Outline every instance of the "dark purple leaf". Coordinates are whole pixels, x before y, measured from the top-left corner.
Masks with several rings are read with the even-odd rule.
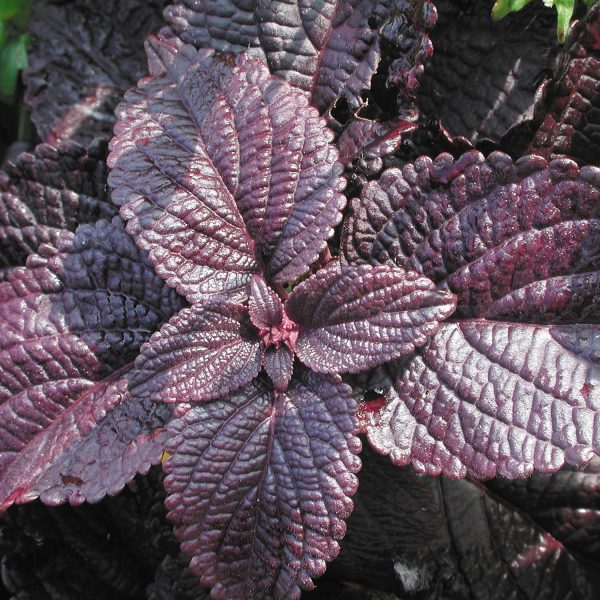
[[[165,10],[165,17],[173,29],[185,43],[193,44],[197,47],[212,47],[219,51],[241,52],[256,44],[257,30],[253,8],[255,4],[254,0],[226,0],[222,1],[210,0],[200,3],[189,0],[177,0]]]
[[[30,257],[27,268],[16,268],[9,273],[7,282],[0,284],[0,465],[3,473],[28,445],[42,444],[46,430],[55,426],[63,437],[73,425],[70,415],[74,411],[82,423],[90,421],[89,407],[73,408],[87,390],[92,393],[94,383],[132,359],[141,345],[160,324],[181,307],[182,301],[155,273],[125,231],[122,222],[116,217],[112,222],[100,221],[95,225],[81,225],[75,234],[63,232],[56,248],[42,247],[44,254]],[[115,401],[107,396],[105,413]]]
[[[29,22],[31,41],[29,52],[29,66],[24,75],[27,88],[27,100],[32,106],[32,118],[43,141],[53,144],[58,140],[71,139],[87,145],[96,135],[111,136],[114,121],[114,109],[125,91],[146,73],[146,62],[143,50],[143,41],[147,34],[160,27],[165,0],[109,0],[101,2],[90,0],[78,0],[66,3],[59,0],[46,0],[34,3]]]
[[[129,220],[128,229],[142,248],[147,249],[158,273],[193,302],[222,292],[244,298],[248,281],[259,269],[258,260],[264,261],[267,275],[276,282],[290,281],[305,273],[324,247],[340,217],[345,201],[336,150],[329,143],[333,137],[301,93],[292,90],[285,82],[270,76],[265,65],[242,54],[235,60],[203,50],[196,53],[189,45],[178,51],[169,41],[154,39],[154,53],[164,61],[164,75],[141,81],[139,89],[129,92],[118,111],[119,120],[109,162],[113,169],[110,178],[115,203],[123,205],[122,215]]]
[[[544,528],[532,521],[530,513],[491,493],[482,484],[418,476],[411,468],[401,469],[366,448],[362,454],[363,468],[359,476],[360,488],[354,497],[355,509],[348,522],[348,531],[342,543],[339,557],[329,566],[326,576],[348,581],[358,581],[395,594],[401,598],[442,598],[446,600],[463,600],[467,598],[489,600],[595,600],[600,582],[597,563],[591,563],[564,546]],[[547,503],[562,511],[560,499],[551,494]],[[530,479],[513,483],[525,486]]]
[[[286,303],[286,312],[301,327],[295,348],[296,354],[307,366],[318,372],[359,372],[412,352],[439,328],[439,322],[454,312],[455,300],[452,294],[437,290],[430,280],[413,272],[387,266],[373,267],[367,265],[355,266],[343,266],[335,262],[295,288]]]
[[[400,170],[391,168],[376,182],[369,183],[363,190],[362,199],[353,201],[344,239],[344,251],[349,261],[394,265],[420,272],[459,296],[456,316],[489,318],[552,323],[597,322],[597,315],[593,308],[599,283],[596,273],[599,263],[600,171],[592,167],[578,169],[576,163],[563,159],[548,164],[540,157],[524,157],[514,163],[505,154],[493,153],[486,160],[473,150],[455,161],[445,153],[434,160],[424,157]]]
[[[91,149],[87,152],[75,143],[63,143],[55,147],[45,144],[38,145],[33,154],[21,153],[13,164],[8,162],[5,175],[0,176],[0,268],[23,265],[27,256],[36,251],[41,243],[54,243],[64,229],[74,231],[79,224],[94,222],[100,218],[113,217],[117,210],[111,203],[106,192],[106,169],[103,162],[105,153],[102,148]]]
[[[458,296],[457,322],[444,324],[436,335],[414,357],[392,368],[388,403],[373,419],[368,434],[374,446],[400,464],[412,463],[419,471],[458,477],[464,476],[491,477],[496,473],[513,478],[530,474],[534,468],[545,471],[557,470],[565,461],[576,466],[587,462],[600,447],[599,395],[600,354],[597,306],[600,258],[600,173],[592,166],[579,170],[573,161],[557,160],[548,165],[541,157],[525,157],[514,163],[505,155],[494,153],[485,160],[478,152],[469,152],[456,161],[444,154],[434,161],[424,157],[400,170],[391,169],[364,188],[362,199],[353,202],[344,245],[348,259],[377,264],[391,264],[421,272]]]
[[[544,111],[545,115],[530,147],[532,153],[540,154],[549,158],[561,155],[566,155],[587,164],[599,164],[600,139],[598,135],[600,120],[600,59],[597,52],[600,47],[600,6],[593,6],[586,17],[577,22],[572,28],[560,58],[557,76],[548,87],[543,98],[536,107],[536,111]]]
[[[391,367],[392,384],[386,394],[387,403],[378,413],[374,413],[368,431],[370,441],[377,450],[389,455],[395,464],[412,464],[419,472],[456,478],[468,475],[480,478],[493,477],[496,473],[511,478],[528,476],[535,469],[547,472],[557,470],[566,462],[575,465],[586,463],[600,450],[600,416],[597,409],[599,362],[571,352],[555,338],[565,333],[565,327],[528,325],[480,320],[467,320],[456,323],[445,323],[429,343],[406,364]],[[582,334],[597,336],[597,326],[587,326]]]
[[[353,171],[357,171],[366,176],[371,176],[379,172],[383,166],[383,158],[395,152],[399,147],[406,134],[417,127],[416,123],[404,120],[395,120],[382,123],[376,121],[357,118],[351,121],[341,134],[337,143],[340,154],[340,161],[346,166],[353,162]]]
[[[249,314],[254,326],[260,329],[269,329],[280,324],[284,316],[283,306],[280,299],[277,295],[268,285],[262,276],[258,275],[253,277],[250,284],[249,309]]]
[[[214,304],[197,304],[181,311],[162,327],[143,348],[135,364],[136,368],[131,385],[133,394],[140,398],[146,398],[155,402],[177,403],[188,402],[194,403],[219,398],[246,385],[259,373],[261,366],[261,351],[258,337],[249,320],[247,308],[240,304],[225,301]]]
[[[192,556],[191,567],[204,585],[213,586],[212,598],[240,597],[298,599],[301,589],[313,589],[312,578],[323,574],[326,564],[338,554],[338,541],[345,533],[345,520],[353,509],[349,496],[356,491],[356,473],[361,466],[357,454],[361,443],[354,435],[354,404],[350,388],[339,382],[307,371],[293,377],[286,394],[274,394],[262,380],[258,379],[230,397],[194,407],[169,426],[172,438],[167,449],[171,455],[164,464],[166,472],[165,486],[169,494],[166,504],[184,552]]]
[[[534,102],[539,80],[551,66],[552,49],[555,43],[554,12],[542,6],[541,2],[534,2],[518,14],[511,14],[497,23],[490,18],[493,0],[471,0],[460,3],[449,0],[440,0],[436,3],[439,13],[439,20],[431,35],[434,51],[431,63],[425,71],[419,92],[419,104],[426,116],[440,119],[452,134],[463,136],[473,142],[483,139],[491,139],[497,142],[515,125],[532,118]]]
[[[406,97],[413,93],[423,68],[421,63],[428,55],[429,41],[425,32],[435,23],[436,15],[432,2],[426,1],[416,9],[413,3],[403,0],[327,0],[321,3],[273,1],[211,0],[202,3],[191,0],[178,0],[165,11],[167,21],[184,42],[221,51],[250,51],[268,64],[272,73],[284,78],[291,84],[305,92],[314,106],[324,115],[342,98],[352,114],[365,105],[363,93],[369,90],[382,56],[382,46],[389,46],[390,63],[388,81],[400,87]]]
[[[67,506],[49,508],[36,501],[24,506],[13,507],[3,514],[2,523],[3,569],[2,578],[2,591],[9,590],[14,597],[31,598],[38,600],[77,600],[88,597],[92,592],[94,600],[106,600],[143,598],[144,583],[148,579],[144,567],[140,562],[135,547],[124,542],[118,520],[114,519],[106,504],[74,508]],[[134,517],[150,521],[150,515],[139,510]]]
[[[74,506],[86,501],[96,502],[108,494],[115,495],[138,473],[147,472],[150,466],[161,461],[167,435],[163,428],[170,416],[170,411],[165,407],[160,408],[149,403],[130,398],[128,392],[128,372],[122,375],[108,378],[97,383],[84,392],[47,427],[38,433],[17,455],[3,474],[0,486],[0,509],[5,510],[11,503],[24,503],[39,497],[45,504],[54,505],[67,501]]]
[[[174,557],[168,554],[163,560],[156,570],[154,581],[147,589],[146,596],[146,600],[210,600],[210,594],[208,590],[201,588],[198,584],[197,578],[191,572],[188,566],[188,562],[184,556],[180,556]]]
[[[266,349],[264,356],[264,369],[271,379],[276,390],[282,392],[286,390],[292,376],[294,360],[294,354],[290,348],[286,345],[282,345],[278,347],[273,346]]]
[[[596,564],[600,561],[600,510],[599,506],[600,494],[600,460],[596,456],[585,469],[564,468],[553,474],[535,474],[530,478],[514,481],[498,478],[486,483],[486,487],[504,500],[530,516],[536,523],[547,531],[570,551]]]

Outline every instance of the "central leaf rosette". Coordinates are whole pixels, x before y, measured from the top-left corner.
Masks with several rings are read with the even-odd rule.
[[[150,41],[152,77],[142,80],[117,111],[119,119],[109,161],[114,198],[131,233],[165,281],[184,295],[190,304],[171,319],[143,346],[127,385],[134,401],[172,404],[178,417],[169,426],[165,471],[169,513],[184,550],[193,557],[191,567],[216,598],[255,597],[298,598],[340,550],[336,541],[343,537],[360,466],[354,393],[341,379],[340,373],[357,373],[406,354],[423,345],[455,307],[455,295],[437,289],[429,278],[391,266],[346,266],[335,259],[315,273],[315,263],[342,217],[345,183],[331,133],[304,94],[273,76],[262,62],[242,54],[235,58],[157,38]],[[283,287],[304,278],[288,296]]]

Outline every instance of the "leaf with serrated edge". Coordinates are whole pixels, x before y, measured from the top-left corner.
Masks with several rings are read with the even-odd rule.
[[[264,354],[264,365],[265,371],[272,380],[276,390],[282,392],[286,390],[293,373],[294,353],[285,344],[278,347],[271,347],[267,348]]]
[[[25,447],[41,435],[97,381],[129,361],[155,328],[182,306],[182,300],[155,273],[125,231],[119,217],[110,222],[100,221],[95,225],[80,226],[75,234],[66,231],[60,238],[56,249],[44,247],[44,254],[30,257],[28,268],[15,268],[0,287],[0,468],[3,472]]]
[[[387,266],[373,267],[368,265],[341,266],[337,261],[295,288],[286,303],[286,312],[301,327],[295,350],[301,361],[317,372],[358,372],[410,353],[423,344],[438,329],[440,321],[446,318],[454,311],[456,300],[452,294],[437,290],[430,280],[418,274]]]
[[[164,39],[153,38],[153,61],[163,60],[164,73],[141,81],[137,89],[129,92],[117,112],[119,120],[111,146],[109,182],[113,188],[113,201],[122,206],[121,212],[138,244],[148,251],[158,273],[192,303],[222,293],[242,299],[246,295],[248,282],[259,269],[259,261],[264,263],[267,277],[281,284],[303,275],[321,252],[339,220],[344,205],[342,169],[332,144],[332,135],[314,109],[309,107],[305,97],[281,80],[272,77],[264,64],[243,54],[235,58],[178,46]]]
[[[68,139],[87,145],[98,136],[110,137],[114,123],[114,110],[126,90],[145,74],[146,70],[143,42],[147,35],[160,27],[165,0],[73,0],[65,3],[60,0],[48,0],[40,3],[33,1],[28,26],[31,38],[28,54],[29,66],[24,72],[26,88],[25,101],[32,107],[32,119],[42,140],[51,144]]]
[[[63,230],[74,231],[78,225],[114,216],[118,209],[110,202],[106,189],[106,168],[104,164],[104,152],[101,148],[86,151],[76,143],[62,143],[55,147],[45,144],[38,145],[32,154],[23,151],[14,162],[5,165],[6,174],[0,172],[0,269],[25,264],[26,257],[37,250],[41,243],[54,243]]]
[[[597,327],[580,325],[577,332],[568,329],[576,326],[540,326],[477,320],[445,323],[427,345],[402,368],[391,367],[393,384],[386,395],[387,403],[372,419],[368,432],[370,442],[379,451],[389,455],[397,465],[411,464],[420,472],[457,478],[467,476],[490,478],[497,474],[511,478],[528,476],[535,469],[546,472],[557,470],[566,462],[577,466],[587,462],[600,450],[600,414],[597,408],[600,401],[600,368],[598,361],[577,354],[561,342],[561,336],[590,340],[593,335],[596,352],[599,348]],[[584,348],[590,341],[584,341],[578,349]]]
[[[250,322],[246,306],[231,302],[223,302],[212,304],[197,304],[181,311],[152,336],[136,361],[136,372],[132,377],[131,388],[134,395],[140,398],[148,398],[155,402],[178,403],[183,401],[194,403],[219,398],[246,385],[259,373],[261,366],[261,353],[259,340]]]
[[[166,441],[165,423],[170,419],[170,411],[166,406],[158,407],[152,403],[131,398],[128,393],[128,370],[123,374],[115,374],[93,385],[84,392],[47,427],[36,436],[21,450],[5,472],[0,483],[0,509],[4,511],[11,503],[24,503],[39,497],[45,504],[55,505],[67,502],[77,506],[85,501],[96,502],[108,494],[115,495],[138,473],[145,473],[151,465],[160,462]]]
[[[200,578],[203,585],[212,586],[212,598],[220,599],[237,597],[299,599],[301,589],[313,589],[312,578],[323,574],[326,565],[339,551],[337,540],[345,534],[345,520],[353,509],[349,496],[355,492],[357,483],[355,474],[360,467],[360,441],[353,433],[355,425],[352,415],[355,407],[350,388],[331,378],[304,371],[294,376],[286,393],[274,395],[264,380],[258,379],[230,397],[194,407],[169,425],[171,437],[167,450],[171,456],[165,462],[168,517],[173,521],[184,552],[192,556],[190,567]]]
[[[280,323],[283,318],[283,306],[278,296],[267,284],[262,276],[258,275],[251,280],[249,302],[248,300],[249,314],[253,324],[258,328],[268,329]]]
[[[533,155],[513,163],[508,156],[493,152],[488,158],[471,151],[455,161],[447,154],[433,160],[424,157],[400,170],[388,170],[379,181],[367,184],[360,200],[352,202],[352,213],[345,227],[344,251],[348,260],[378,264],[395,264],[421,272],[459,296],[455,323],[444,323],[437,334],[410,360],[390,368],[393,384],[387,395],[388,404],[378,414],[372,413],[369,437],[374,446],[400,464],[412,463],[419,471],[458,477],[526,476],[534,470],[555,471],[565,462],[576,466],[586,463],[600,448],[599,344],[600,238],[600,170],[589,167],[579,170],[574,162],[564,159],[548,162]]]
[[[390,13],[389,3],[376,0],[327,0],[321,3],[293,3],[286,1],[255,2],[253,6],[234,0],[210,0],[200,3],[189,0],[179,0],[165,10],[166,20],[182,40],[198,47],[212,47],[218,50],[242,51],[251,48],[253,53],[268,63],[272,73],[284,78],[309,96],[311,103],[323,113],[330,109],[340,97],[344,97],[353,112],[364,104],[361,93],[367,90],[379,64],[381,37],[377,27],[368,24],[374,20],[380,27]]]

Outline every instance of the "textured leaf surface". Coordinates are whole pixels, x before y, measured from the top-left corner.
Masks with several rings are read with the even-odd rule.
[[[197,579],[189,569],[188,562],[183,555],[175,558],[168,554],[163,560],[156,570],[154,581],[147,589],[146,594],[146,600],[210,600],[210,595],[209,591],[199,586]]]
[[[20,154],[14,164],[8,163],[5,175],[0,175],[0,269],[13,266],[24,265],[26,257],[37,250],[40,243],[54,243],[63,229],[74,231],[79,224],[94,222],[99,219],[114,216],[117,210],[111,203],[105,190],[106,182],[106,169],[103,163],[104,153],[101,148],[91,149],[87,152],[75,143],[63,143],[55,147],[45,144],[38,145],[33,154],[25,153]]]
[[[278,347],[271,347],[266,349],[264,356],[264,369],[271,379],[276,390],[282,392],[286,390],[292,376],[294,361],[294,353],[285,345]]]
[[[352,203],[353,215],[346,225],[346,256],[376,264],[394,264],[421,272],[458,296],[457,323],[447,323],[416,356],[392,369],[393,386],[388,395],[389,403],[374,417],[369,435],[376,448],[391,455],[398,464],[412,463],[419,471],[459,477],[468,473],[478,477],[491,477],[497,472],[508,477],[527,476],[533,469],[556,470],[565,462],[576,465],[587,462],[599,448],[598,295],[600,190],[597,168],[578,169],[572,161],[558,160],[548,164],[539,157],[526,157],[514,163],[505,155],[495,153],[486,159],[472,151],[454,162],[449,155],[441,155],[434,161],[425,157],[401,170],[388,170],[379,181],[365,187],[362,200]]]
[[[184,309],[161,328],[142,349],[140,356],[136,361],[136,370],[131,383],[134,395],[157,402],[177,403],[184,402],[196,403],[221,397],[246,385],[259,373],[261,366],[261,354],[259,340],[250,323],[246,308],[239,304],[224,302],[212,305],[197,304],[188,309]]]
[[[566,462],[577,465],[587,462],[600,450],[600,417],[598,411],[600,371],[597,358],[584,355],[585,342],[574,348],[562,342],[562,337],[594,340],[598,335],[596,326],[554,327],[472,320],[444,325],[420,353],[403,366],[392,367],[393,384],[387,393],[387,404],[374,416],[368,431],[371,443],[398,464],[413,464],[418,471],[458,478],[468,474],[487,479],[497,474],[512,478],[529,475],[533,470],[555,471]]]
[[[1,509],[5,509],[10,504],[27,502],[39,497],[45,504],[54,505],[66,502],[77,505],[85,501],[96,502],[107,494],[115,495],[138,473],[144,472],[161,460],[166,440],[164,426],[170,417],[169,409],[130,398],[128,391],[128,372],[120,376],[110,377],[97,383],[84,392],[45,429],[33,438],[19,453],[3,475],[0,487]]]
[[[382,48],[386,46],[392,64],[387,79],[408,94],[412,92],[423,69],[422,64],[429,47],[426,31],[435,23],[436,13],[431,2],[426,1],[416,9],[412,3],[404,0],[327,0],[321,3],[255,0],[245,1],[237,0],[197,2],[190,0],[178,0],[166,10],[166,19],[184,42],[200,47],[211,47],[217,50],[243,51],[252,48],[251,52],[267,62],[272,73],[284,78],[292,85],[304,91],[322,114],[329,110],[342,98],[352,114],[364,105],[363,92],[369,90],[382,56]]]
[[[286,302],[286,311],[301,328],[295,349],[298,357],[313,370],[320,372],[358,372],[410,353],[423,344],[439,328],[439,322],[451,314],[455,306],[455,299],[451,294],[436,290],[432,281],[418,274],[387,266],[373,267],[367,265],[355,266],[342,266],[336,262],[296,287]]]
[[[498,142],[514,125],[532,118],[535,96],[539,80],[550,67],[552,49],[555,42],[553,14],[537,2],[516,15],[510,15],[498,23],[489,18],[493,1],[472,0],[465,3],[442,0],[436,4],[440,14],[438,23],[431,36],[435,51],[431,63],[425,71],[419,93],[419,105],[427,116],[440,119],[453,135],[461,135],[473,142],[486,138]]]
[[[323,574],[326,563],[337,555],[339,538],[345,534],[345,519],[353,509],[350,497],[356,489],[356,473],[361,463],[355,455],[360,449],[360,441],[352,435],[354,403],[350,387],[307,371],[293,378],[286,394],[275,395],[258,379],[230,397],[193,408],[169,426],[172,436],[168,449],[171,455],[164,465],[167,475],[165,486],[169,494],[166,504],[185,553],[192,555],[191,568],[201,579],[201,584],[213,586],[212,597],[300,598],[300,589],[313,589],[312,578]]]
[[[31,256],[28,268],[14,269],[0,288],[0,465],[3,471],[27,445],[33,442],[76,401],[80,395],[108,373],[132,359],[141,345],[160,324],[181,307],[182,301],[155,273],[125,231],[120,220],[116,216],[113,221],[81,226],[74,235],[68,231],[60,237],[57,249],[45,248],[44,256]]]
[[[258,328],[269,329],[281,323],[284,315],[283,306],[277,294],[268,286],[263,277],[256,275],[251,281],[249,301],[249,314],[253,324]]]
[[[167,2],[163,0],[108,0],[104,2],[81,0],[65,3],[59,0],[46,0],[33,4],[30,19],[29,67],[24,74],[27,90],[26,98],[32,107],[32,117],[42,141],[54,144],[57,140],[70,139],[87,145],[98,135],[111,136],[114,122],[114,109],[125,91],[146,73],[146,62],[143,50],[143,41],[147,34],[159,28],[162,21],[162,10]]]
[[[344,250],[349,261],[394,265],[419,272],[458,295],[457,317],[478,317],[552,323],[598,322],[597,308],[599,254],[600,172],[591,166],[578,170],[576,163],[563,159],[548,164],[538,156],[525,157],[514,163],[505,154],[493,153],[485,160],[478,152],[468,152],[455,161],[445,153],[434,160],[424,157],[400,170],[391,168],[376,182],[369,183],[363,190],[362,199],[353,201],[344,239]]]
[[[278,283],[292,280],[306,272],[326,244],[340,218],[345,199],[341,193],[344,185],[335,149],[329,143],[333,137],[303,95],[292,90],[285,82],[271,77],[263,63],[240,54],[235,62],[206,50],[195,52],[189,45],[178,52],[171,42],[154,40],[154,52],[164,60],[164,75],[142,81],[139,88],[129,93],[118,111],[119,120],[109,162],[113,169],[110,178],[115,203],[123,205],[122,215],[129,220],[128,229],[141,247],[148,250],[159,274],[191,301],[224,292],[243,297],[250,278],[258,269],[258,257],[266,264],[266,274]]]
[[[406,134],[414,130],[417,126],[415,122],[400,120],[391,120],[384,123],[365,119],[354,119],[342,132],[337,143],[340,154],[340,160],[345,165],[352,164],[353,170],[368,175],[372,175],[380,171],[383,166],[383,159],[397,150]]]
[[[549,87],[536,109],[546,113],[530,147],[532,153],[540,154],[549,158],[561,155],[566,155],[585,164],[599,164],[600,138],[598,131],[600,123],[600,60],[598,56],[600,45],[600,6],[596,5],[590,9],[586,19],[582,19],[573,27],[561,56],[556,78]]]

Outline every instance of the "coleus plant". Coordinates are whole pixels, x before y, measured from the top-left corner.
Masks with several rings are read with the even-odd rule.
[[[276,42],[282,13],[254,7],[242,11],[250,38],[239,45],[262,49],[253,54],[220,54],[221,33],[222,15],[182,1],[166,15],[187,15],[178,32],[185,41],[217,49],[195,49],[166,31],[148,41],[150,76],[128,93],[120,107],[110,156],[112,199],[122,214],[110,220],[112,209],[88,200],[89,188],[75,178],[51,178],[48,194],[54,204],[49,216],[26,193],[48,168],[18,170],[3,184],[4,202],[17,206],[22,220],[2,223],[4,236],[24,243],[8,265],[0,288],[1,507],[39,497],[48,504],[90,502],[118,492],[134,475],[163,460],[169,515],[195,572],[216,597],[297,597],[336,555],[357,484],[359,432],[398,465],[411,464],[420,472],[460,477],[520,476],[588,462],[599,447],[597,371],[598,170],[568,161],[526,157],[514,163],[507,155],[470,152],[455,160],[448,154],[389,170],[364,185],[345,222],[341,258],[331,258],[328,244],[343,217],[345,205],[343,170],[328,123],[349,143],[345,163],[368,146],[375,156],[399,130],[389,123],[372,139],[373,122],[355,115],[345,131],[333,116],[336,100],[343,95],[353,112],[360,112],[360,91],[327,73],[336,36],[317,39],[305,28],[319,61],[308,60],[308,86],[293,69],[277,69],[306,44],[278,55]],[[362,75],[356,86],[366,86],[376,69],[378,37],[372,35],[346,63]],[[35,165],[48,154],[63,170],[75,159],[97,174],[84,150],[59,145],[21,163]],[[343,2],[326,19],[345,32],[343,14],[359,15],[347,35],[367,33],[368,15]],[[361,388],[351,376],[381,366],[372,376],[383,399],[361,403]],[[70,204],[91,207],[89,223],[74,229]],[[412,85],[415,72],[408,68],[405,79]],[[57,197],[52,186],[70,189]]]

